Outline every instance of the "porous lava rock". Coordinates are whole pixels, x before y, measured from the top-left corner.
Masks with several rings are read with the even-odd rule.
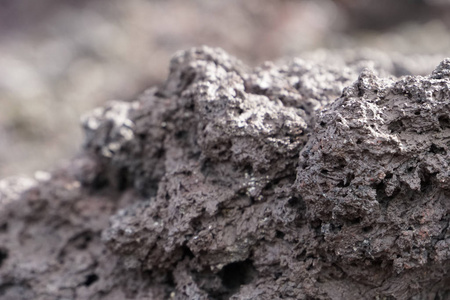
[[[6,299],[448,299],[450,295],[450,233],[449,229],[450,195],[448,160],[450,140],[450,61],[445,59],[430,76],[400,76],[408,67],[384,56],[382,63],[356,52],[345,59],[333,59],[336,53],[309,60],[293,59],[278,64],[266,63],[256,68],[249,68],[219,49],[203,47],[177,53],[172,61],[169,76],[164,86],[150,89],[133,102],[112,102],[85,115],[82,119],[86,137],[83,151],[66,166],[50,174],[40,172],[35,179],[13,178],[0,182],[0,297]]]

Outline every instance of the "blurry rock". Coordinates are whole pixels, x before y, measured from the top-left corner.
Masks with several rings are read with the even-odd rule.
[[[348,16],[350,23],[347,29],[352,31],[364,29],[373,30],[387,30],[406,22],[427,22],[431,20],[440,20],[446,22],[449,27],[448,18],[450,11],[450,3],[445,0],[417,0],[413,1],[407,0],[392,1],[386,0],[368,0],[364,1],[350,0],[334,0],[345,11]]]

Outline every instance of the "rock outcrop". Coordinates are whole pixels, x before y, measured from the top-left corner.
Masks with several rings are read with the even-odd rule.
[[[252,70],[222,51],[205,47],[178,53],[172,60],[169,78],[163,87],[149,89],[135,102],[113,102],[86,115],[83,120],[86,137],[83,151],[65,167],[51,174],[40,173],[36,180],[12,179],[0,182],[0,298],[7,299],[446,299],[450,296],[450,171],[448,166],[450,141],[450,60],[444,60],[430,76],[395,77],[408,72],[406,64],[383,57],[381,64],[355,52],[352,59],[339,60],[323,58],[309,61],[296,59],[276,65],[269,62]]]

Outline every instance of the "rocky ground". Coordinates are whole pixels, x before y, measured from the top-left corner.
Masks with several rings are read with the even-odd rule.
[[[150,88],[132,102],[114,101],[83,116],[84,150],[67,165],[52,173],[39,173],[38,180],[13,178],[0,181],[0,294],[2,299],[450,299],[450,268],[449,194],[450,60],[445,60],[428,76],[398,76],[409,72],[406,56],[400,61],[380,54],[369,60],[370,53],[322,53],[308,60],[294,59],[277,64],[267,63],[255,68],[248,67],[222,50],[203,47],[179,53],[172,59],[169,76],[161,88]]]

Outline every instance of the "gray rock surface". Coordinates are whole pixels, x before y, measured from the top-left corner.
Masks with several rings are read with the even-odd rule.
[[[409,58],[393,58],[361,52],[344,55],[325,53],[309,60],[295,59],[278,64],[266,63],[255,69],[250,69],[221,50],[203,47],[176,54],[171,63],[170,74],[164,86],[150,89],[134,102],[113,102],[86,115],[83,120],[86,137],[83,152],[66,167],[48,176],[39,176],[36,181],[12,181],[0,183],[0,297],[7,299],[448,299],[450,282],[449,180],[448,159],[450,132],[450,62],[446,60],[429,76],[394,77],[413,72],[417,65],[407,63]]]

